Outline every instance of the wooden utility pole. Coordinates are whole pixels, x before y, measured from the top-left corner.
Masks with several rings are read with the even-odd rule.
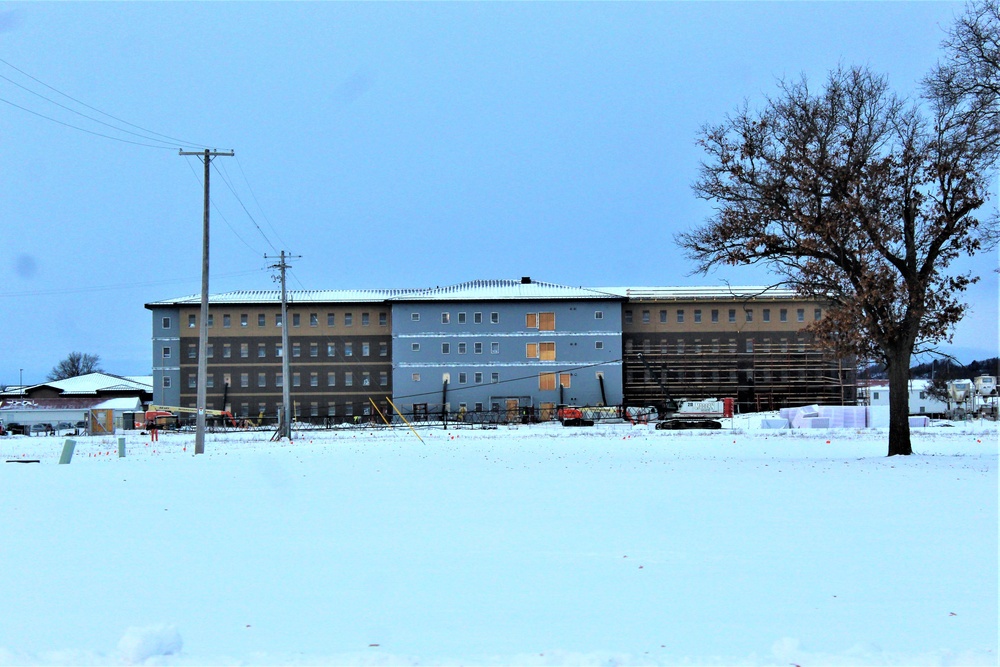
[[[195,454],[204,454],[205,421],[207,397],[206,393],[207,375],[207,352],[209,296],[209,236],[210,186],[210,164],[212,158],[220,156],[234,156],[234,151],[223,152],[206,149],[202,151],[188,152],[182,150],[178,153],[182,156],[200,156],[204,163],[204,203],[203,224],[201,305],[200,311],[196,406],[197,410]]]
[[[278,437],[291,438],[290,424],[293,416],[290,395],[290,388],[292,380],[290,372],[290,353],[288,333],[289,327],[287,308],[286,269],[290,268],[285,260],[293,257],[281,251],[277,263],[268,267],[278,269],[280,273],[281,297],[282,345],[282,414],[278,428]],[[265,255],[265,260],[270,258]]]

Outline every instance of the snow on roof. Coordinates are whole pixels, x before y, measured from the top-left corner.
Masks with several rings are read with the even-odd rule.
[[[360,289],[356,290],[291,290],[286,293],[289,303],[336,303],[375,302],[384,301],[391,297],[409,291],[400,289]],[[242,290],[209,295],[209,304],[266,304],[279,303],[281,299],[281,290]],[[187,296],[147,303],[146,308],[162,306],[198,305],[201,301],[200,293]]]
[[[37,384],[32,387],[40,387],[45,386],[54,388],[65,394],[95,394],[99,392],[120,391],[132,391],[153,392],[153,380],[151,376],[141,376],[123,377],[101,372],[96,372],[79,376]],[[5,395],[21,393],[17,390],[5,392]],[[25,390],[31,389],[25,386]]]
[[[544,299],[620,299],[618,295],[583,287],[572,287],[523,278],[519,280],[478,280],[425,290],[409,292],[392,298],[391,301],[423,301],[427,300],[446,301],[457,301],[503,299],[529,299],[533,300]]]
[[[442,287],[405,289],[309,290],[288,291],[289,303],[365,303],[390,301],[526,299],[618,299],[641,300],[729,300],[774,299],[789,300],[802,298],[795,290],[763,286],[660,286],[574,287],[523,278],[514,280],[506,279],[487,279],[470,281]],[[210,295],[210,304],[274,304],[280,302],[281,290],[242,290]],[[147,303],[146,308],[170,306],[199,305],[201,300],[199,293],[186,296]]]
[[[795,290],[765,286],[673,286],[659,287],[655,286],[637,287],[602,287],[594,289],[613,294],[632,300],[737,300],[760,299],[799,299],[803,298]]]

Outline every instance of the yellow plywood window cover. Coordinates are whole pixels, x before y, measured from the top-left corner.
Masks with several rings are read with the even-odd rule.
[[[555,342],[543,342],[539,344],[540,358],[542,360],[555,360],[556,358]]]
[[[538,328],[538,317],[537,313],[526,313],[526,328],[533,329]]]
[[[570,388],[570,381],[571,375],[567,373],[563,374],[560,374],[559,377],[560,386],[564,388]]]
[[[539,373],[539,390],[544,391],[555,390],[556,386],[556,373]]]
[[[555,316],[554,312],[543,312],[539,313],[538,320],[539,324],[538,325],[539,330],[544,331],[555,331]]]
[[[538,343],[527,343],[526,346],[526,358],[537,359],[539,355],[538,347]]]

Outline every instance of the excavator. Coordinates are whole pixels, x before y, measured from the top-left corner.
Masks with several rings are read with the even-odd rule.
[[[721,429],[723,424],[717,419],[733,417],[734,402],[732,398],[719,400],[709,399],[694,401],[682,400],[678,403],[672,396],[660,377],[653,369],[643,354],[639,352],[637,356],[658,384],[663,393],[664,399],[661,403],[655,406],[658,416],[655,428],[675,430],[684,429]]]

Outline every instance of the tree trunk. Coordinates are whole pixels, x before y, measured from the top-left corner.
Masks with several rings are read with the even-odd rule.
[[[889,431],[888,456],[912,454],[909,421],[909,373],[910,351],[905,350],[894,350],[887,360],[889,381]]]

